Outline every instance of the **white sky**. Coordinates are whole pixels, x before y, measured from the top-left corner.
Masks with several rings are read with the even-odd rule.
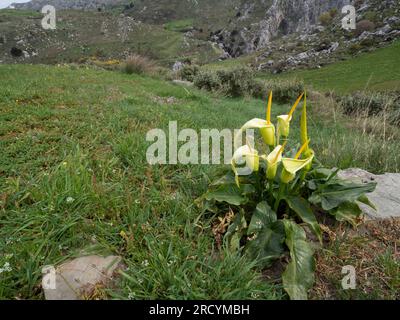
[[[0,0],[0,9],[8,7],[10,4],[15,3],[25,3],[31,1],[29,0]]]

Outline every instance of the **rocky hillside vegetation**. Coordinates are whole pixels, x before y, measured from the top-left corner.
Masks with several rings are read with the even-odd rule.
[[[347,0],[306,0],[301,2],[292,0],[285,1],[269,0],[224,0],[216,2],[209,0],[149,0],[121,1],[98,0],[87,1],[77,0],[72,1],[54,0],[45,2],[63,10],[58,12],[58,27],[56,31],[45,31],[40,27],[41,15],[33,11],[7,10],[0,11],[0,62],[71,62],[93,55],[106,59],[120,59],[131,53],[146,55],[170,67],[178,60],[183,61],[188,59],[200,64],[221,60],[243,57],[255,69],[275,73],[298,68],[318,68],[324,64],[347,59],[359,53],[387,45],[400,36],[400,3],[395,0],[358,0],[352,3],[356,6],[357,30],[347,31],[342,28],[342,7],[351,2]],[[38,10],[44,5],[44,0],[34,0],[28,3],[16,5],[20,9]]]

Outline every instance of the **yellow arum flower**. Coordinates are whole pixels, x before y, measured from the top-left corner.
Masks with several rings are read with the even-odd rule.
[[[235,174],[235,180],[237,185],[239,186],[239,176],[243,176],[248,175],[259,170],[259,158],[257,150],[253,149],[248,145],[244,145],[236,150],[232,158],[231,163],[232,168]],[[246,165],[245,167],[237,168],[237,165],[241,165],[244,164],[243,158],[245,161]]]
[[[294,158],[283,158],[282,160],[283,168],[281,176],[281,182],[285,184],[286,184],[292,181],[295,177],[297,172],[304,168],[305,167],[312,162],[314,155],[313,153],[308,157],[304,159],[299,159],[302,153],[303,153],[309,142],[309,139],[301,148]]]
[[[260,132],[262,136],[265,143],[270,146],[274,146],[275,144],[275,126],[271,123],[271,119],[272,99],[272,91],[271,91],[269,96],[267,109],[266,120],[266,127],[260,128]]]
[[[288,115],[284,115],[278,116],[278,131],[280,136],[287,137],[289,136],[290,124],[290,122],[292,119],[293,114],[302,98],[304,94],[304,93],[300,95],[293,106]]]
[[[282,160],[282,153],[284,149],[286,142],[283,146],[279,145],[265,158],[267,163],[267,170],[266,174],[268,179],[272,180],[275,178],[277,170],[279,164]]]
[[[270,137],[267,142],[265,139],[271,134],[271,132],[275,133],[275,128],[273,124],[268,124],[267,121],[259,118],[255,118],[245,123],[235,136],[234,143],[235,147],[239,145],[238,143],[242,136],[243,132],[244,132],[248,129],[265,129],[268,131],[264,131],[264,134],[261,131],[261,133],[263,136],[264,140],[268,145],[272,142]],[[275,140],[273,137],[273,142],[271,145],[273,145]],[[265,138],[264,135],[265,134],[266,134]]]
[[[306,91],[304,94],[304,100],[302,113],[300,123],[301,123],[300,132],[301,141],[302,145],[306,143],[307,143],[306,149],[304,150],[308,150],[308,141],[307,122],[307,117],[306,102],[307,98],[306,95]]]
[[[307,118],[306,99],[307,101],[306,95],[306,91],[304,94],[304,101],[302,113],[300,122],[301,124],[300,132],[301,142],[304,146],[305,143],[306,145],[304,153],[304,157],[307,158],[314,157],[314,152],[310,147],[309,149],[309,144],[307,124]],[[312,161],[305,168],[307,171],[311,170],[312,165]]]

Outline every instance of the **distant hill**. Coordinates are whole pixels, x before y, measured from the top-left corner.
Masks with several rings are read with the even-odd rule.
[[[17,3],[13,4],[14,7],[19,9],[40,10],[43,6],[47,5],[51,5],[58,9],[64,9],[87,10],[96,10],[101,9],[112,6],[119,5],[123,3],[127,3],[130,1],[124,0],[32,0],[31,2],[25,3]]]
[[[134,52],[147,55],[170,66],[177,60],[191,59],[197,63],[206,63],[235,58],[246,58],[246,63],[255,69],[275,73],[296,69],[316,68],[340,60],[346,60],[362,52],[385,46],[400,37],[400,2],[396,0],[359,0],[355,2],[357,19],[359,25],[355,31],[346,31],[341,27],[342,7],[351,0],[218,0],[34,0],[28,3],[15,5],[20,9],[38,11],[44,4],[50,4],[58,8],[59,28],[53,32],[44,32],[40,27],[40,20],[26,14],[2,10],[0,20],[0,61],[7,62],[14,61],[43,62],[72,61],[99,51],[105,58],[122,58],[125,54]],[[9,52],[14,47],[24,53],[15,58]]]

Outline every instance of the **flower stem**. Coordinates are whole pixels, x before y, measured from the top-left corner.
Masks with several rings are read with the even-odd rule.
[[[280,183],[279,191],[278,192],[278,196],[275,202],[274,209],[274,210],[277,214],[277,211],[279,207],[279,205],[282,199],[283,194],[285,190],[286,184],[282,183]]]

